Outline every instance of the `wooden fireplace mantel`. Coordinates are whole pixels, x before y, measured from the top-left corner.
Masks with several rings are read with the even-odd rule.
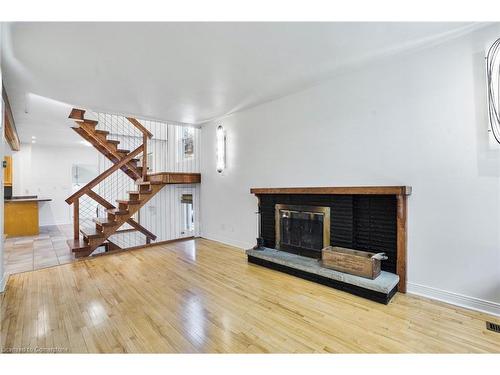
[[[303,187],[281,188],[251,188],[250,191],[253,194],[329,194],[352,195],[350,194],[359,195],[404,195],[406,196],[411,194],[411,186],[357,186],[355,187]]]
[[[250,192],[255,195],[278,194],[327,194],[350,195],[395,195],[397,202],[397,260],[396,269],[400,280],[398,286],[398,291],[402,293],[406,293],[407,285],[407,198],[411,193],[411,186],[357,186],[355,187],[300,187],[278,188],[251,188]]]

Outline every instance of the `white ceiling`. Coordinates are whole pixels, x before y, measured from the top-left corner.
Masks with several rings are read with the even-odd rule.
[[[331,77],[341,68],[459,35],[485,25],[470,23],[12,23],[4,27],[2,49],[2,69],[21,139],[28,142],[33,134],[44,143],[56,137],[58,142],[67,135],[69,143],[79,142],[79,138],[67,129],[70,123],[66,118],[71,106],[62,103],[70,103],[83,108],[186,123],[197,124],[289,94]]]

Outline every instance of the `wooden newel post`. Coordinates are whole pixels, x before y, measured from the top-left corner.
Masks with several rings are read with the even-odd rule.
[[[142,180],[145,181],[146,181],[147,171],[147,142],[148,138],[147,134],[144,133],[143,136],[143,151],[142,170]]]
[[[399,275],[400,279],[398,287],[398,291],[402,293],[406,293],[407,287],[407,281],[406,277],[407,269],[407,196],[402,194],[396,196],[397,200],[397,274]]]
[[[74,235],[74,239],[77,240],[79,239],[79,198],[77,198],[73,203],[73,207],[74,211],[73,216],[73,225]]]

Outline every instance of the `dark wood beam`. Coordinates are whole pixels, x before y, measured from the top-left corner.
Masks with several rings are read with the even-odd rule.
[[[145,235],[148,239],[156,240],[157,236],[152,233],[133,219],[131,218],[127,220],[127,224],[128,224],[138,231]]]
[[[251,188],[250,192],[257,195],[260,194],[328,194],[351,195],[411,195],[411,186],[358,186],[356,187],[304,187],[282,188]]]
[[[398,286],[398,291],[402,293],[406,293],[407,287],[407,196],[403,195],[397,195],[397,263],[396,270],[397,268],[397,273],[400,279]]]
[[[4,122],[5,130],[5,137],[10,147],[14,151],[20,151],[20,143],[16,128],[15,123],[10,104],[7,93],[4,86],[2,84],[2,97],[4,102],[5,108]]]

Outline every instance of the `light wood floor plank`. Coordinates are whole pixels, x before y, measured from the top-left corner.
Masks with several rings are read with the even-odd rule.
[[[68,352],[118,353],[122,352],[179,353],[298,353],[321,352],[327,353],[472,352],[500,352],[500,335],[486,330],[485,319],[500,322],[498,318],[414,296],[397,294],[387,306],[275,271],[247,263],[243,251],[213,241],[198,239],[88,259],[73,263],[10,276],[7,287],[1,301],[1,346],[5,352],[13,348],[56,348]]]

